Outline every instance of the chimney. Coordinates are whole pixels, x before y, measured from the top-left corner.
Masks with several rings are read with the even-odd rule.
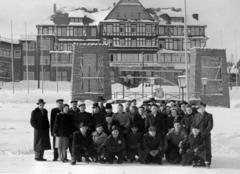
[[[117,6],[116,5],[115,1],[113,4],[113,7]]]
[[[193,14],[192,17],[197,20],[199,20],[199,15],[197,14]]]
[[[56,13],[57,9],[57,8],[56,4],[53,4],[53,12]]]

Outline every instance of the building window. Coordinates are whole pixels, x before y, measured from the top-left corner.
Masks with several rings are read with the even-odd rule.
[[[152,25],[146,25],[146,32],[147,34],[151,34],[152,32]]]
[[[132,42],[131,45],[133,47],[137,47],[137,41],[134,39],[130,41]]]
[[[27,51],[34,51],[35,49],[35,43],[33,42],[28,42],[27,45]],[[26,43],[23,43],[23,50],[26,51]]]
[[[146,46],[151,46],[152,44],[150,39],[147,39],[146,42]]]
[[[41,70],[40,75],[40,80],[49,81],[50,81],[50,72],[46,71],[44,71],[42,72]],[[43,79],[41,78],[44,77]]]
[[[40,50],[50,50],[50,40],[42,40],[42,43],[40,39]]]
[[[57,77],[59,81],[67,81],[67,73],[68,75],[67,71],[58,71]]]
[[[181,56],[178,55],[180,54],[172,54],[172,62],[175,63],[180,63],[181,61]]]
[[[132,33],[136,33],[137,31],[137,25],[132,25],[131,27],[131,31]]]
[[[177,29],[178,31],[178,35],[181,36],[183,35],[183,28],[182,27],[178,27]]]
[[[173,48],[173,39],[166,39],[166,49],[168,50],[172,50]]]
[[[97,33],[96,28],[91,28],[91,36],[95,37],[96,35],[97,37]]]
[[[125,39],[120,39],[120,44],[121,46],[125,46]]]
[[[14,58],[21,58],[21,51],[19,50],[15,50],[14,53]]]
[[[120,33],[124,33],[125,31],[125,25],[122,25],[121,23],[120,28]]]
[[[67,36],[67,30],[64,26],[64,28],[62,28],[62,36]]]
[[[48,34],[48,28],[44,27],[43,30],[43,34]]]
[[[28,72],[28,80],[35,80],[34,76],[34,72]],[[23,72],[23,80],[27,80],[27,72]]]
[[[40,56],[40,65],[49,65],[50,63],[50,56]]]
[[[62,29],[61,28],[57,28],[57,36],[62,36]]]
[[[172,62],[171,59],[171,54],[167,54],[166,52],[165,57],[165,62],[168,63]]]
[[[112,33],[113,31],[113,26],[111,25],[107,25],[107,33]]]
[[[28,57],[24,56],[23,63],[23,65],[27,65],[27,62],[28,62],[28,65],[35,65],[35,56],[26,56]],[[28,61],[27,61],[27,60],[28,60]]]
[[[48,27],[48,34],[53,34],[53,28],[52,27]]]
[[[164,28],[165,27],[159,27],[159,35],[165,35]]]
[[[38,28],[38,34],[42,34],[42,27],[40,25]]]

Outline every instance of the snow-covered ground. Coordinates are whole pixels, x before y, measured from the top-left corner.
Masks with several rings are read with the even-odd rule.
[[[33,141],[33,130],[29,123],[31,111],[36,107],[36,102],[39,98],[43,98],[47,103],[46,108],[49,112],[55,105],[55,100],[62,97],[67,102],[69,102],[69,96],[70,83],[66,82],[59,82],[59,93],[56,92],[56,83],[52,82],[46,82],[44,86],[45,90],[43,95],[41,89],[37,89],[37,82],[33,81],[30,82],[30,94],[27,94],[27,82],[25,81],[19,83],[15,83],[15,94],[12,94],[12,83],[4,83],[4,85],[0,85],[0,115],[0,173],[84,173],[131,173],[167,173],[171,174],[178,173],[188,174],[193,173],[199,173],[236,174],[240,174],[240,123],[239,125],[240,107],[240,87],[238,91],[234,88],[230,93],[231,99],[231,109],[214,107],[207,108],[208,111],[214,115],[214,128],[212,132],[213,159],[212,168],[211,170],[201,168],[183,167],[179,165],[173,166],[164,163],[163,166],[151,165],[147,166],[143,165],[125,163],[120,166],[116,164],[112,165],[89,164],[85,165],[81,164],[71,167],[69,163],[65,164],[58,162],[52,162],[52,150],[46,151],[45,156],[49,161],[40,163],[33,160],[34,156],[32,149]],[[113,92],[122,92],[122,85],[116,84],[112,86]],[[171,92],[178,92],[178,87],[164,87],[164,91]],[[87,110],[90,112],[92,101],[87,101]],[[133,91],[141,91],[141,86],[130,90]],[[145,88],[145,91],[151,92],[151,88]],[[113,109],[117,109],[115,105]]]

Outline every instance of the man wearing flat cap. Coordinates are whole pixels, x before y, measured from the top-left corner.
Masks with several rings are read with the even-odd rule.
[[[44,154],[44,151],[47,150],[51,149],[50,139],[49,134],[49,129],[50,127],[48,117],[48,111],[45,109],[44,108],[45,103],[43,99],[39,99],[37,103],[38,107],[34,110],[32,111],[31,116],[30,123],[31,125],[34,129],[34,146],[33,148],[35,152],[35,160],[38,161],[45,161],[47,160],[43,158]]]
[[[50,120],[51,135],[53,136],[53,147],[54,151],[53,155],[54,155],[53,161],[57,161],[59,156],[58,153],[57,148],[55,148],[56,138],[53,133],[53,129],[55,121],[57,114],[60,114],[58,113],[62,112],[63,108],[63,104],[64,100],[63,99],[60,99],[56,100],[57,107],[52,109],[51,111]]]
[[[89,132],[94,132],[92,131],[93,123],[93,119],[91,114],[85,111],[86,109],[86,104],[84,102],[80,101],[78,103],[78,107],[80,111],[79,113],[75,114],[74,121],[75,128],[79,130],[79,125],[82,124],[86,125],[87,128]]]
[[[131,131],[133,131],[129,133],[128,132],[126,141],[127,147],[127,156],[131,163],[136,159],[137,160],[141,160],[142,156],[142,133],[138,132],[138,127],[134,124],[132,125],[131,126]],[[134,157],[137,156],[137,158]]]
[[[148,130],[150,131],[148,133],[144,135],[143,140],[143,147],[142,160],[144,164],[156,163],[160,165],[162,164],[162,156],[163,146],[163,142],[161,134],[157,132],[157,128],[154,126],[150,126]]]
[[[105,116],[106,112],[104,115],[103,111],[102,113],[98,104],[99,103],[94,103],[92,107],[92,111],[93,123],[93,129],[91,130],[95,131],[95,129],[96,125],[100,124],[104,124],[103,123],[105,120]]]
[[[119,128],[116,126],[112,126],[112,134],[107,138],[106,147],[107,151],[106,153],[106,157],[109,161],[109,164],[113,164],[114,157],[117,156],[118,160],[117,161],[118,164],[122,164],[124,159],[126,155],[126,150],[125,152],[126,145],[124,137],[120,134],[119,133]]]
[[[98,156],[100,160],[99,162],[103,164],[104,163],[105,163],[104,159],[106,151],[105,147],[107,139],[107,134],[103,132],[103,126],[102,124],[98,124],[97,126],[96,124],[96,131],[92,133],[93,141],[94,148],[96,153],[92,156],[93,161],[97,162],[96,161],[98,160]]]
[[[91,133],[87,131],[87,125],[84,125],[82,122],[79,126],[79,131],[73,133],[73,145],[72,149],[73,157],[73,161],[70,163],[73,165],[75,165],[77,161],[89,162],[89,157],[93,155],[92,154],[96,153],[93,147],[93,141]]]
[[[192,125],[198,126],[200,128],[200,132],[202,136],[206,137],[207,145],[207,149],[206,149],[208,161],[211,163],[208,165],[211,165],[212,154],[211,147],[211,132],[213,128],[213,117],[211,113],[206,112],[206,104],[202,102],[200,102],[199,109],[198,108],[198,113],[194,115]]]

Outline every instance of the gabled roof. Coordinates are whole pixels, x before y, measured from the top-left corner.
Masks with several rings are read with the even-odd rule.
[[[147,20],[154,21],[153,17],[147,12],[143,6],[139,1],[140,0],[120,0],[110,13],[109,13],[105,19],[105,21],[110,19],[110,20],[114,19],[123,20]]]

